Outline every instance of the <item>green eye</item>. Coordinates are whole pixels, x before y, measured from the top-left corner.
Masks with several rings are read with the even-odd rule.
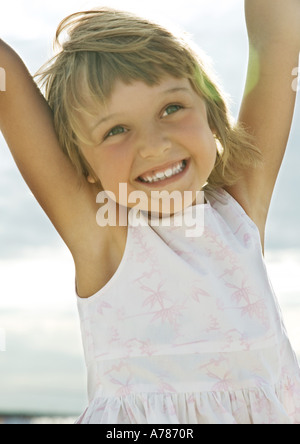
[[[114,136],[124,133],[126,131],[124,127],[120,126],[117,126],[113,128],[107,135],[107,137],[111,137]]]
[[[183,108],[179,105],[171,105],[167,107],[164,113],[165,114],[169,115],[175,113],[179,110]]]

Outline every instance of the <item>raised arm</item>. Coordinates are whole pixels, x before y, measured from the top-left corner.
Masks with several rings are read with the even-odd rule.
[[[300,0],[245,0],[245,13],[249,38],[249,62],[246,86],[238,120],[254,135],[255,143],[262,153],[263,157],[263,164],[260,168],[245,172],[241,181],[230,190],[259,227],[263,242],[265,225],[272,195],[275,184],[285,151],[290,131],[295,103],[296,92],[294,87],[295,81],[295,69],[298,65],[300,45]]]
[[[80,180],[74,168],[59,146],[52,122],[52,113],[46,102],[20,58],[10,47],[0,40],[0,63],[3,87],[5,74],[5,91],[0,91],[0,127],[18,167],[31,190],[72,252],[76,253],[80,240],[84,238],[88,241],[87,233],[91,233],[88,221],[95,220],[96,205],[93,191],[85,180]]]

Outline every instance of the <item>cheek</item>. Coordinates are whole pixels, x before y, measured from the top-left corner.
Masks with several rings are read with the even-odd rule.
[[[207,155],[209,159],[211,166],[212,170],[215,165],[215,164],[217,157],[217,151],[218,151],[216,142],[212,134],[209,136],[208,151]]]
[[[103,155],[101,161],[101,166],[103,173],[107,175],[111,175],[111,177],[118,178],[118,182],[123,181],[127,181],[131,163],[131,158],[129,150],[122,150],[112,149]]]
[[[114,192],[118,187],[120,182],[127,182],[124,175],[124,167],[123,169],[119,162],[115,162],[104,161],[100,163],[98,163],[98,168],[97,166],[96,173],[98,176],[104,189],[109,190]]]
[[[118,152],[112,149],[108,150],[101,150],[97,148],[92,149],[87,149],[83,150],[85,156],[91,167],[100,181],[104,189],[113,191],[118,186],[120,182],[127,182],[128,178],[129,166],[129,156],[120,156]]]
[[[194,136],[192,146],[191,144],[192,153],[199,162],[199,165],[201,165],[207,169],[212,169],[215,164],[217,153],[217,149],[216,142],[212,133],[209,127],[204,126],[196,131]]]
[[[206,183],[213,170],[215,166],[217,155],[217,148],[215,140],[213,136],[207,133],[206,137],[202,137],[201,141],[198,146],[198,150],[195,154],[196,169],[197,168],[199,172],[199,177],[201,181],[202,187]]]
[[[209,137],[208,143],[207,145],[206,156],[206,179],[209,177],[215,166],[217,157],[217,146],[214,137],[212,136],[213,137]]]

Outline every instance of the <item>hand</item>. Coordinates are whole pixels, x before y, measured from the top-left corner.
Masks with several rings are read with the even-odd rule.
[[[283,46],[300,51],[300,0],[245,0],[245,13],[248,32],[250,44],[254,46],[258,50],[276,46],[283,47]]]

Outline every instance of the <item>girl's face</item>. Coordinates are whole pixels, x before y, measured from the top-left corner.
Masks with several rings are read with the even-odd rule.
[[[121,81],[117,81],[111,97],[105,106],[99,105],[95,117],[82,116],[83,124],[95,142],[94,146],[81,146],[84,155],[100,181],[104,190],[113,192],[117,202],[128,207],[137,206],[137,201],[130,203],[129,193],[138,191],[140,195],[147,196],[147,202],[140,203],[140,208],[151,211],[149,204],[153,198],[153,191],[160,192],[164,190],[170,193],[179,191],[182,197],[185,190],[192,192],[195,200],[196,192],[202,189],[215,165],[217,149],[214,137],[208,124],[205,104],[202,98],[195,92],[187,79],[177,79],[170,76],[163,79],[159,85],[150,86],[139,80],[127,85]],[[126,194],[126,203],[119,192],[121,182]],[[89,182],[94,181],[89,177]]]

